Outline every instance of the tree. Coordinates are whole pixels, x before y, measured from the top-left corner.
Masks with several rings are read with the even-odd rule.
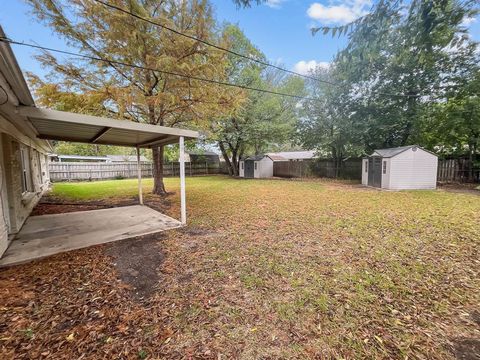
[[[323,29],[324,33],[341,34],[348,33],[349,41],[345,49],[339,52],[335,58],[332,67],[335,73],[335,80],[341,96],[327,96],[330,100],[328,114],[330,120],[346,132],[349,128],[355,131],[355,137],[341,137],[347,142],[345,146],[356,147],[359,141],[366,152],[382,147],[400,146],[421,141],[424,137],[422,124],[432,104],[443,102],[451,94],[463,86],[463,75],[474,57],[476,45],[470,42],[465,29],[461,24],[464,18],[475,12],[472,1],[461,4],[454,0],[413,1],[407,4],[393,1],[380,1],[369,15],[345,27]],[[315,107],[306,110],[313,111],[315,116]],[[338,124],[348,125],[343,127]]]
[[[334,160],[337,175],[346,157],[360,155],[363,149],[360,135],[361,129],[354,121],[354,116],[350,113],[351,101],[348,96],[347,89],[330,85],[339,81],[339,72],[331,65],[328,69],[318,68],[311,74],[316,78],[326,82],[310,80],[308,88],[312,99],[303,103],[303,115],[299,120],[297,126],[297,136],[300,143],[307,149],[316,150],[318,154]]]
[[[216,117],[212,123],[211,128],[212,139],[216,141],[231,175],[238,176],[239,166],[239,161],[245,154],[252,153],[259,154],[270,147],[286,141],[292,137],[297,112],[296,105],[298,100],[277,95],[253,91],[245,91],[238,96],[242,98],[241,106],[229,114]],[[302,79],[289,77],[278,71],[267,71],[263,65],[229,54],[227,72],[229,80],[240,85],[295,94],[302,95],[304,86]],[[233,25],[225,25],[223,35],[232,50],[238,53],[247,54],[251,57],[265,62],[265,56],[249,41],[238,27]]]
[[[167,72],[212,79],[222,79],[225,74],[225,54],[194,40],[179,36],[159,27],[89,0],[71,0],[66,5],[56,0],[27,0],[37,18],[47,24],[58,34],[66,39],[69,46],[78,48],[82,53],[107,60],[103,62],[83,59],[68,59],[61,61],[46,52],[37,57],[45,67],[51,69],[46,86],[57,86],[60,92],[73,94],[71,99],[76,105],[71,107],[72,111],[85,111],[85,104],[89,106],[89,113],[126,118],[133,121],[165,126],[175,126],[204,127],[211,115],[222,113],[231,101],[230,92],[216,85],[207,85],[200,81],[146,69],[159,69]],[[211,7],[207,0],[166,0],[161,2],[149,0],[119,0],[115,4],[141,16],[204,40],[216,40],[213,32],[214,24]],[[154,179],[154,194],[165,194],[163,179],[164,146],[153,147]],[[62,107],[67,97],[57,98],[57,107]],[[45,104],[53,100],[40,96],[39,103]],[[119,65],[108,60],[137,65],[135,67]]]
[[[424,141],[429,148],[435,149],[443,155],[463,155],[467,152],[470,164],[468,176],[470,181],[474,181],[474,167],[480,168],[478,161],[480,149],[480,70],[477,64],[477,69],[472,72],[468,82],[457,92],[445,102],[434,104],[425,118],[423,123],[424,129],[423,133]]]

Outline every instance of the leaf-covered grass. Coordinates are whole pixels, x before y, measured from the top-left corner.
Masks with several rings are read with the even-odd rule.
[[[10,324],[5,336],[10,338],[1,349],[7,353],[35,355],[34,349],[49,345],[58,358],[78,357],[85,353],[86,358],[117,357],[138,358],[140,353],[147,358],[362,358],[454,358],[453,351],[461,338],[478,339],[480,330],[472,317],[479,308],[480,268],[480,199],[477,195],[434,191],[383,192],[332,181],[237,180],[223,177],[187,178],[188,228],[167,233],[155,251],[165,251],[165,262],[159,265],[162,279],[154,296],[144,303],[138,303],[115,281],[116,265],[98,248],[83,250],[0,272],[0,281],[6,288],[20,291],[28,299],[19,304],[20,295],[12,290],[3,295],[8,313],[0,320]],[[136,194],[136,181],[124,180],[115,182],[55,185],[53,195],[86,200],[91,195],[113,198]],[[167,179],[167,187],[176,194],[170,196],[172,216],[178,212],[178,179]],[[52,313],[75,323],[65,329],[48,326]],[[75,335],[74,341],[64,341],[72,331]]]

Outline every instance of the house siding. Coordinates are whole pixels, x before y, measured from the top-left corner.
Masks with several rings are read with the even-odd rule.
[[[9,236],[18,232],[33,209],[43,194],[47,191],[49,186],[48,165],[47,155],[37,147],[32,146],[33,141],[30,142],[18,140],[20,139],[25,140],[29,137],[18,136],[17,132],[0,132],[0,145],[1,187],[0,191],[2,204],[1,208],[0,229],[0,257],[8,246],[9,240]],[[22,184],[23,168],[22,170],[21,150],[22,146],[27,155],[26,158],[29,164],[29,171],[30,187],[29,191],[23,191]],[[0,122],[4,125],[7,121],[4,117],[0,116]],[[7,126],[1,126],[4,130]]]

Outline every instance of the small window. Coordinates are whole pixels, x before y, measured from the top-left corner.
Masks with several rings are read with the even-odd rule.
[[[241,162],[241,168],[243,171],[244,167],[244,162]]]
[[[257,170],[257,162],[255,162],[254,165],[254,169]]]
[[[385,161],[383,161],[383,174],[386,174],[387,162]]]
[[[368,161],[369,160],[365,161],[365,173],[368,173]]]
[[[29,151],[26,147],[21,145],[20,148],[21,168],[22,174],[21,172],[22,182],[22,193],[29,192],[33,191],[32,190],[32,185],[30,167]]]

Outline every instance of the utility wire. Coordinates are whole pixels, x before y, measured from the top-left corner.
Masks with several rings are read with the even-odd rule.
[[[291,74],[307,79],[325,83],[335,86],[338,86],[339,84],[317,78],[290,70],[281,67],[249,56],[220,46],[199,38],[179,31],[168,26],[162,24],[158,22],[141,16],[124,9],[120,7],[101,0],[92,0],[105,6],[116,10],[140,20],[167,30],[180,36],[182,36],[201,43],[203,44],[228,53],[262,65],[269,67]]]
[[[214,84],[231,87],[271,94],[278,95],[303,100],[316,100],[312,98],[264,89],[256,88],[248,86],[240,85],[218,80],[211,79],[200,77],[187,75],[169,71],[127,63],[115,60],[105,59],[100,57],[81,54],[73,52],[51,48],[33,44],[16,41],[4,37],[0,37],[0,42],[1,42],[43,50],[86,59],[104,62],[109,64],[113,64],[130,67],[142,70],[146,70],[184,78],[201,81]]]
[[[102,0],[92,0],[107,7],[118,11],[140,20],[167,30],[173,33],[201,43],[214,48],[259,64],[307,79],[335,86],[342,86],[341,84],[303,74],[274,65],[264,61],[253,58],[249,56],[220,46],[194,36],[187,34],[155,21],[136,14],[123,8]],[[404,94],[399,94],[383,93],[381,92],[376,94],[391,97],[419,97],[422,95]]]

